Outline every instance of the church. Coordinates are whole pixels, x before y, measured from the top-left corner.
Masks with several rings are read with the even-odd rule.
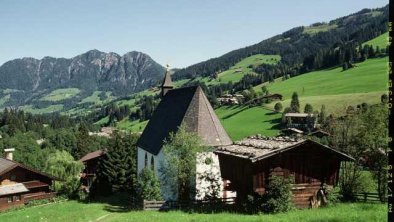
[[[215,147],[229,145],[233,143],[225,130],[221,124],[212,107],[200,86],[196,86],[174,89],[169,71],[167,69],[161,88],[161,100],[137,143],[138,147],[138,173],[144,168],[148,167],[154,170],[159,179],[160,177],[159,172],[160,164],[164,158],[163,147],[164,141],[168,140],[172,132],[176,133],[181,124],[184,124],[188,131],[196,133],[200,138],[204,146]],[[218,159],[216,155],[212,153],[208,153],[203,156],[212,156],[214,160],[214,165],[218,168],[217,172],[220,174]],[[204,170],[205,167],[197,166],[197,171]],[[196,181],[198,187],[200,182]]]

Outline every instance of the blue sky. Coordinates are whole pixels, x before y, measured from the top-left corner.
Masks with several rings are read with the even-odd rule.
[[[105,52],[115,52],[122,55],[129,51],[141,51],[148,54],[155,60],[163,65],[168,63],[173,67],[183,67],[215,57],[219,56],[230,51],[256,43],[297,26],[308,25],[317,22],[328,21],[360,10],[364,8],[377,8],[388,4],[388,0],[336,0],[324,1],[300,0],[274,1],[252,0],[145,0],[133,1],[109,0],[105,1],[94,0],[0,0],[0,64],[12,59],[24,57],[30,57],[41,58],[45,56],[62,57],[69,58],[95,48]]]

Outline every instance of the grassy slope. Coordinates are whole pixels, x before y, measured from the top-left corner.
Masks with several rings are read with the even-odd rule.
[[[345,110],[348,105],[355,105],[365,102],[372,104],[380,102],[380,96],[386,92],[388,79],[386,67],[387,57],[386,58],[370,59],[362,63],[357,64],[357,67],[343,72],[341,68],[336,68],[312,72],[295,77],[285,81],[278,80],[272,84],[268,84],[269,92],[284,94],[284,100],[282,103],[284,107],[289,106],[291,96],[294,91],[298,92],[302,109],[306,103],[310,103],[316,109],[320,109],[321,105],[326,105],[327,112],[334,113],[340,113]],[[263,135],[272,136],[277,135],[278,129],[274,126],[279,123],[280,114],[271,114],[271,111],[257,107],[251,108],[250,109],[237,107],[223,107],[216,110],[216,112],[228,133],[233,140],[238,140],[246,136],[259,133]],[[118,124],[118,128],[125,129],[132,131],[140,131],[144,125],[134,122],[123,121]],[[271,110],[276,102],[267,105]],[[261,90],[261,86],[255,86],[256,91]]]
[[[87,103],[100,104],[106,103],[114,99],[116,98],[112,96],[112,92],[105,92],[107,98],[106,99],[102,101],[99,96],[102,91],[94,91],[90,96],[83,99],[79,104]]]
[[[273,136],[277,135],[279,131],[276,125],[280,123],[281,114],[274,113],[270,110],[259,107],[247,108],[249,107],[237,107],[234,106],[230,107],[222,107],[216,110],[215,111],[224,127],[232,140],[236,141],[251,135],[260,134],[268,136]]]
[[[186,221],[213,221],[228,222],[232,221],[253,222],[261,221],[272,222],[303,221],[307,222],[340,221],[348,222],[349,221],[366,221],[370,222],[387,220],[387,204],[366,204],[362,203],[352,204],[339,204],[335,206],[318,209],[300,210],[296,210],[286,213],[282,213],[271,215],[247,215],[227,213],[206,214],[192,213],[187,213],[179,211],[162,212],[152,211],[124,211],[116,206],[100,203],[92,203],[86,204],[73,201],[62,202],[44,206],[34,207],[0,214],[0,221],[5,222],[12,222],[29,221],[33,222],[44,221],[70,221],[74,222],[97,221],[105,222],[126,221],[137,221],[142,222],[155,221],[159,222]]]
[[[385,33],[371,40],[364,43],[363,45],[367,44],[368,45],[373,45],[374,47],[379,46],[380,49],[385,48],[387,47],[388,43],[388,39],[389,37],[388,32]]]
[[[53,91],[49,94],[40,99],[42,100],[47,101],[59,101],[64,100],[75,96],[81,91],[77,88],[66,88],[62,89],[57,89]]]
[[[317,34],[319,32],[325,32],[331,30],[329,29],[333,29],[337,27],[337,25],[335,24],[330,25],[328,24],[324,24],[317,26],[313,26],[305,27],[303,32],[308,34],[311,35]]]
[[[269,91],[273,93],[281,93],[284,97],[283,106],[285,107],[289,105],[292,93],[297,92],[300,98],[301,105],[302,109],[306,103],[311,103],[315,109],[320,109],[321,105],[325,104],[329,112],[334,112],[342,111],[347,105],[356,105],[363,102],[372,103],[376,103],[380,101],[380,96],[387,91],[388,76],[387,71],[387,65],[388,57],[383,58],[369,59],[367,61],[357,64],[357,67],[344,71],[340,68],[336,68],[312,72],[305,74],[280,82],[275,83],[268,85]],[[271,109],[275,103],[268,104]],[[261,87],[258,86],[254,88],[259,91]]]
[[[278,55],[269,55],[257,54],[259,55],[254,55],[246,58],[242,60],[227,70],[220,73],[218,75],[220,82],[238,82],[244,75],[249,73],[253,73],[253,69],[248,67],[251,65],[255,67],[262,64],[275,64],[280,61],[281,57]]]
[[[10,99],[10,95],[8,94],[2,97],[0,97],[0,107]]]
[[[56,105],[51,105],[47,107],[39,109],[34,108],[30,105],[19,107],[22,109],[26,112],[29,112],[33,114],[39,114],[48,113],[57,112],[63,110],[63,106],[62,104],[58,104]]]
[[[126,130],[132,132],[142,132],[147,124],[149,122],[147,121],[140,122],[139,120],[131,121],[127,120],[129,119],[125,119],[117,123],[116,128],[123,130]]]

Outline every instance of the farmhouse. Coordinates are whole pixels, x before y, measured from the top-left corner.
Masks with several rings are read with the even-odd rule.
[[[309,131],[315,129],[317,126],[317,119],[313,114],[305,113],[286,113],[285,116],[286,120],[286,124],[287,128],[294,128],[305,131]]]
[[[232,145],[220,147],[215,152],[219,157],[221,176],[225,179],[230,181],[229,189],[237,192],[237,201],[242,201],[246,199],[247,195],[256,193],[261,195],[265,193],[270,176],[294,177],[293,192],[293,201],[297,207],[307,207],[312,205],[323,184],[330,186],[335,186],[338,182],[339,172],[341,161],[352,161],[353,158],[345,154],[313,141],[295,138],[281,137],[270,138],[264,137],[250,137]]]
[[[96,173],[98,162],[105,154],[105,150],[98,150],[93,152],[89,153],[82,157],[79,161],[83,163],[85,167],[82,173],[81,174],[81,182],[83,186],[83,188],[88,192],[93,183],[93,181],[96,175]]]
[[[262,97],[262,98],[266,99],[275,100],[282,100],[283,98],[284,97],[280,94],[274,93],[276,94],[269,94]]]
[[[5,149],[5,158],[0,158],[0,211],[7,209],[11,207],[20,206],[25,204],[32,200],[45,199],[54,197],[55,193],[51,191],[50,187],[54,181],[53,177],[44,173],[35,170],[16,162],[12,160],[13,156],[12,151],[13,153],[14,149]]]
[[[236,105],[241,104],[244,100],[244,96],[239,94],[232,95],[230,94],[226,94],[221,97],[217,98],[218,103],[221,105]]]
[[[187,131],[196,133],[201,139],[204,145],[214,147],[232,144],[231,140],[225,131],[203,91],[200,86],[182,88],[176,89],[172,89],[170,73],[166,72],[162,86],[162,99],[139,139],[138,144],[138,173],[145,167],[149,167],[153,169],[159,177],[159,172],[160,164],[164,157],[162,149],[165,140],[169,139],[170,133],[177,131],[181,124],[184,124]]]

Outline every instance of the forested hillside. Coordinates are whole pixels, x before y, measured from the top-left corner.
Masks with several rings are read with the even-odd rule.
[[[252,55],[258,54],[279,55],[282,57],[281,63],[283,64],[284,69],[281,74],[285,73],[292,75],[298,71],[305,58],[318,52],[339,46],[350,42],[361,43],[370,40],[387,31],[388,14],[389,10],[388,6],[378,9],[365,9],[354,14],[333,20],[327,23],[315,23],[307,27],[297,27],[273,37],[251,46],[232,51],[220,57],[211,59],[188,67],[177,71],[174,75],[174,79],[179,79],[190,78],[198,76],[214,76],[215,74],[228,69],[241,60]]]

